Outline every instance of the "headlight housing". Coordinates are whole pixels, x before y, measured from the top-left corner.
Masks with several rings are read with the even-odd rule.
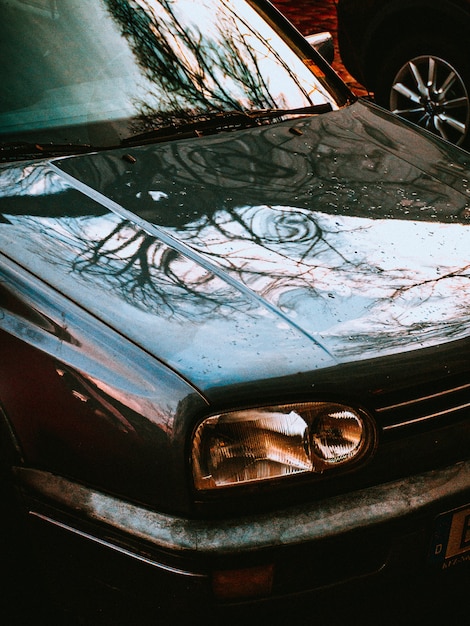
[[[228,412],[208,417],[200,423],[195,432],[192,443],[192,460],[194,484],[197,490],[214,489],[306,473],[318,474],[333,469],[356,463],[375,449],[376,433],[374,422],[365,412],[339,403],[321,402],[310,402],[299,404],[290,404]]]

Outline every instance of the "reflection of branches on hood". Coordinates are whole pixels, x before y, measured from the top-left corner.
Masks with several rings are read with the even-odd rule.
[[[221,281],[216,289],[213,284],[215,279],[214,275],[191,264],[175,250],[166,246],[155,237],[142,230],[133,230],[133,224],[126,220],[113,228],[108,234],[97,240],[93,241],[82,235],[81,240],[86,243],[86,249],[75,260],[72,266],[72,270],[83,275],[90,274],[106,276],[106,280],[116,283],[124,297],[133,305],[146,305],[164,315],[181,315],[187,318],[192,315],[200,315],[223,307],[233,310],[243,305],[231,298],[232,305],[227,304],[227,285]]]
[[[0,198],[10,197],[14,198],[13,203],[17,202],[17,196],[38,198],[42,196],[58,194],[68,190],[72,186],[51,170],[49,163],[38,163],[13,166],[9,165],[5,167],[0,168]]]
[[[264,205],[266,206],[226,209],[212,214],[208,214],[178,235],[191,245],[191,239],[197,244],[197,240],[207,241],[216,246],[226,241],[238,254],[232,243],[246,241],[253,245],[253,253],[258,260],[262,249],[277,254],[280,274],[286,278],[286,267],[295,263],[297,268],[290,278],[294,279],[316,267],[315,259],[321,259],[318,265],[324,267],[325,263],[325,254],[332,254],[349,272],[351,267],[357,270],[364,266],[367,272],[381,273],[381,268],[371,265],[355,255],[352,259],[345,255],[340,246],[336,245],[333,238],[343,234],[345,230],[337,226],[333,228],[330,220],[326,221],[317,213],[292,207]],[[210,253],[210,247],[204,246],[204,252],[220,258],[221,252]],[[224,263],[229,260],[231,253],[227,250],[220,261]],[[360,226],[352,230],[348,233],[363,231],[364,227]],[[206,229],[211,231],[208,235],[201,237],[201,232]],[[286,263],[279,263],[279,259],[284,259]]]
[[[427,287],[429,288],[429,295],[425,298],[420,297],[423,302],[431,298],[434,290],[439,284],[445,281],[455,279],[462,279],[470,281],[470,264],[463,267],[448,271],[435,277],[419,281],[415,281],[411,284],[402,286],[393,292],[391,298],[396,299],[408,292],[409,292],[418,288]]]
[[[246,288],[276,304],[286,293],[301,289],[319,298],[325,298],[328,288],[324,275],[333,269],[337,277],[343,274],[351,281],[351,271],[358,278],[362,273],[367,280],[379,272],[381,268],[371,267],[364,258],[348,258],[341,249],[342,227],[335,229],[330,219],[323,223],[321,216],[304,210],[275,206],[250,207],[214,212],[180,228],[167,225],[170,235],[201,257],[193,259],[127,220],[116,222],[98,222],[100,237],[87,235],[86,228],[75,235],[82,240],[82,252],[73,262],[73,271],[83,274],[103,275],[105,284],[118,289],[132,305],[148,307],[162,315],[180,315],[187,319],[215,312],[230,315],[230,311],[247,309]],[[335,236],[341,237],[335,246]]]

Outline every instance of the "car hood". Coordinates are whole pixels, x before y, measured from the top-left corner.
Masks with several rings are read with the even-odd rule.
[[[468,154],[404,125],[367,102],[359,102],[342,110],[322,116],[300,117],[255,128],[61,159],[4,167],[0,177],[1,250],[204,390],[224,384],[277,377],[367,358],[425,347],[468,336],[470,295]]]

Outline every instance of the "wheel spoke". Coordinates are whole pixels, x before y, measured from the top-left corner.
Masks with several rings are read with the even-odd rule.
[[[417,122],[417,124],[426,128],[430,128],[431,125],[432,127],[432,118],[426,113],[425,112]]]
[[[435,128],[444,139],[449,140],[448,136],[443,123],[442,122],[439,118],[434,119],[434,124]]]
[[[466,125],[463,123],[443,113],[441,113],[436,119],[436,123],[438,121],[446,124],[463,135],[466,129]]]
[[[439,99],[440,100],[444,98],[449,90],[453,85],[454,84],[457,77],[455,73],[454,72],[450,72],[441,87],[439,91],[440,96]]]
[[[417,104],[420,104],[420,95],[416,93],[412,90],[402,83],[397,83],[393,85],[393,90]]]
[[[428,94],[431,89],[433,93],[437,92],[437,65],[433,57],[429,57],[428,64],[428,84],[427,82]]]
[[[462,97],[442,102],[441,105],[443,107],[447,110],[447,109],[460,108],[464,106],[468,108],[469,103],[467,98],[463,96]]]
[[[397,115],[411,115],[421,113],[425,113],[425,109],[421,106],[419,107],[412,108],[406,109],[395,109],[391,112]]]
[[[419,94],[423,95],[424,97],[427,93],[426,85],[422,78],[422,77],[415,63],[409,62],[408,66],[418,89]]]

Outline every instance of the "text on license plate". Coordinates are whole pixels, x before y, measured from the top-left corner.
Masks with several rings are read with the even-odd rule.
[[[436,563],[440,563],[444,569],[465,561],[470,561],[470,505],[462,508],[451,511],[440,516],[436,519],[435,531],[431,547],[430,560]]]

